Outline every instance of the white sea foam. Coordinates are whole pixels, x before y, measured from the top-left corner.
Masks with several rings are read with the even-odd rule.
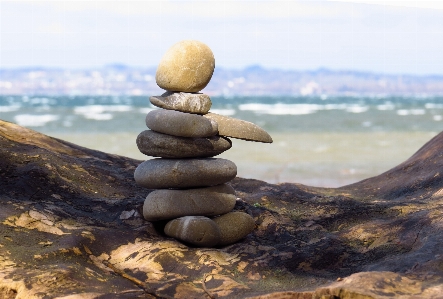
[[[40,115],[24,114],[21,114],[14,116],[14,119],[17,124],[21,126],[30,127],[44,126],[49,122],[57,121],[60,117],[58,115],[48,114]]]
[[[127,112],[133,110],[132,106],[124,105],[89,105],[87,106],[79,106],[74,108],[74,113],[77,114],[83,115],[86,119],[99,120],[99,121],[110,120],[113,118],[113,114],[109,113],[103,113],[106,112]]]
[[[243,104],[239,105],[239,109],[245,111],[252,111],[258,114],[283,115],[301,115],[314,113],[319,110],[323,110],[325,106],[316,104],[281,104],[283,103],[271,104],[250,103],[248,104]]]
[[[408,109],[410,110],[404,109],[399,109],[398,111],[397,109],[397,114],[401,116],[416,115],[422,115],[426,114],[426,111],[423,109]]]
[[[133,110],[132,106],[124,105],[89,105],[87,106],[79,106],[74,108],[74,113],[77,114],[87,114],[94,113],[94,114],[106,112],[127,112]]]
[[[395,105],[392,103],[388,102],[383,104],[377,105],[377,109],[383,111],[389,110],[393,110],[395,109]]]
[[[441,115],[434,115],[433,118],[434,121],[442,121],[443,120],[443,116]]]
[[[426,109],[443,109],[443,104],[431,103],[426,103],[425,106]]]
[[[236,110],[234,109],[211,109],[210,112],[218,114],[227,116],[231,116],[236,114]]]
[[[13,106],[0,106],[0,112],[11,112],[19,110],[22,107],[19,105],[15,105]]]
[[[243,104],[239,105],[239,110],[246,111],[251,111],[257,114],[280,115],[298,115],[311,114],[321,110],[344,110],[351,113],[360,113],[365,112],[369,110],[369,106],[365,106],[352,104],[327,104],[323,105],[317,104],[284,104],[282,103],[272,104],[250,103],[248,104]]]

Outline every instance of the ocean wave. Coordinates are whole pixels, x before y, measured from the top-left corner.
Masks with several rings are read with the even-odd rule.
[[[234,109],[211,109],[210,112],[218,114],[227,116],[231,116],[236,114],[236,110]]]
[[[239,110],[246,111],[252,111],[258,114],[283,115],[301,115],[315,113],[316,111],[325,109],[323,105],[313,104],[284,104],[280,103],[274,104],[248,103],[250,104],[241,104],[238,106]]]
[[[14,115],[14,119],[17,124],[21,126],[30,127],[39,127],[44,126],[49,122],[57,121],[60,117],[58,115],[48,114],[40,115],[24,114],[20,114],[15,116]]]
[[[19,105],[15,105],[13,106],[0,106],[0,112],[13,112],[18,110],[22,107]]]
[[[365,112],[369,110],[369,106],[365,106],[353,104],[327,104],[323,105],[319,104],[284,104],[280,103],[274,104],[249,103],[249,104],[239,104],[239,110],[246,111],[250,111],[254,112],[258,114],[281,115],[300,115],[311,114],[323,110],[344,110],[351,113],[360,113]]]
[[[399,109],[398,111],[397,109],[397,114],[401,116],[416,115],[422,115],[426,114],[426,113],[425,109]]]
[[[105,112],[127,112],[132,110],[133,108],[132,106],[124,105],[89,105],[87,106],[78,106],[74,108],[74,113],[79,114],[102,113]]]
[[[431,103],[426,103],[425,106],[426,109],[443,109],[443,104]]]

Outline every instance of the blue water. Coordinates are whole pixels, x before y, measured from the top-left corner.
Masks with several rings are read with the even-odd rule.
[[[425,131],[440,132],[443,127],[443,97],[301,97],[291,97],[213,97],[211,111],[256,123],[269,132],[324,132]],[[156,107],[152,107],[147,96],[40,96],[36,97],[24,96],[0,96],[0,118],[46,133],[57,132],[92,132],[124,132],[145,130],[144,115]]]

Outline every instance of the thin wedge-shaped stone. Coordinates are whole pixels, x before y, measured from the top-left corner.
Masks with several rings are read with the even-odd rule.
[[[221,115],[213,113],[208,113],[203,116],[214,121],[218,124],[218,129],[219,135],[251,141],[269,143],[273,143],[272,137],[264,130],[258,126],[250,122],[245,121],[226,116]]]

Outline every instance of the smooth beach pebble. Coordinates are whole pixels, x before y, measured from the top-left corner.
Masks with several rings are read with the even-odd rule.
[[[216,122],[200,115],[193,114],[170,110],[158,109],[160,110],[154,110],[149,112],[146,117],[146,124],[149,129],[157,132],[180,137],[208,137],[217,135],[218,131],[218,126]]]
[[[235,190],[229,185],[224,184],[215,186],[203,188],[179,190],[163,189],[152,191],[146,198],[143,208],[143,215],[146,221],[153,221],[177,218],[184,216],[214,216],[230,212],[234,208],[236,201]]]
[[[212,76],[215,66],[215,61],[214,56],[210,48],[205,44],[199,41],[193,40],[184,40],[173,45],[163,56],[158,66],[156,74],[156,81],[158,86],[163,89],[170,91],[197,92],[206,87]]]
[[[255,223],[252,217],[248,214],[241,212],[231,212],[212,219],[218,226],[220,230],[221,234],[221,238],[217,245],[223,246],[231,244],[237,242],[245,237],[255,229]]]
[[[154,96],[150,97],[150,102],[157,107],[170,110],[174,110],[187,113],[206,114],[210,110],[212,103],[209,96],[205,94],[201,93],[172,92],[168,91],[160,96]]]
[[[142,162],[136,169],[134,173],[134,178],[137,184],[143,187],[154,189],[181,188],[187,188],[213,186],[225,183],[235,178],[237,171],[236,165],[231,161],[219,158],[174,159],[157,158]]]
[[[141,153],[151,156],[166,158],[181,158],[212,157],[218,155],[231,148],[232,144],[228,138],[216,136],[196,138],[180,137],[159,133],[151,130],[145,130],[139,134],[136,140],[137,146]]]
[[[208,218],[203,216],[186,216],[172,220],[167,223],[164,229],[165,234],[169,236],[177,239],[187,243],[202,247],[211,247],[215,246],[219,242],[221,234],[219,228],[215,222]]]
[[[204,115],[204,117],[213,120],[217,122],[219,135],[251,141],[254,141],[268,143],[273,143],[272,137],[268,133],[258,126],[250,122],[245,121],[226,116],[221,115],[213,113],[209,113]]]

